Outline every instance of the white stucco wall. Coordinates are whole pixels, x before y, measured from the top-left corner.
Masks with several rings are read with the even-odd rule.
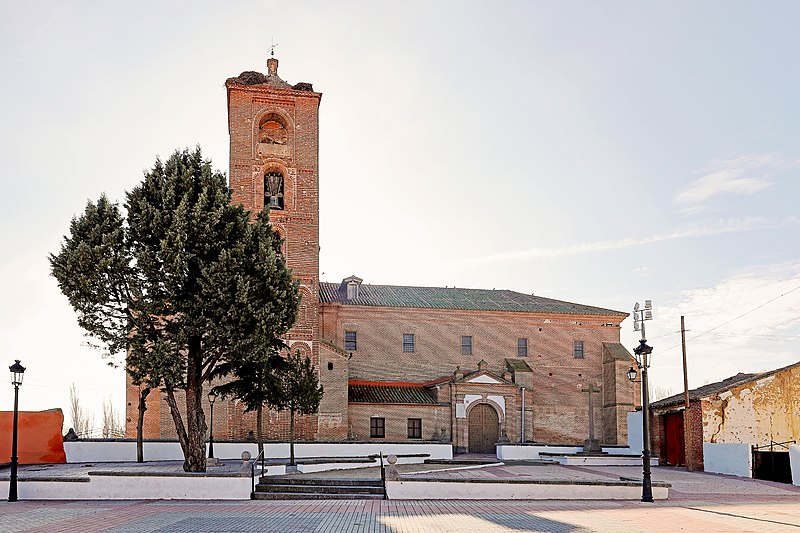
[[[800,445],[794,444],[790,444],[789,447],[790,464],[792,475],[792,483],[796,486],[800,486]]]
[[[68,499],[66,500],[151,499],[247,500],[250,496],[251,482],[250,477],[210,477],[204,476],[156,477],[112,476],[90,476],[90,482],[18,481],[19,500]],[[0,492],[7,495],[9,481],[0,481]]]
[[[707,442],[703,444],[703,452],[704,470],[707,472],[727,474],[743,477],[752,477],[752,458],[751,445],[744,443],[709,443]]]
[[[295,445],[295,454],[296,458],[311,457],[360,457],[381,453],[385,456],[392,454],[429,454],[430,459],[452,459],[452,446],[448,444],[424,443],[376,443],[299,443]],[[64,443],[68,463],[103,462],[123,462],[136,460],[136,443],[132,441],[79,441]],[[144,442],[144,461],[184,460],[183,455],[178,442]],[[243,451],[248,450],[254,459],[257,455],[257,445],[252,443],[236,443],[214,442],[215,457],[219,459],[240,459]],[[288,458],[290,453],[288,443],[265,443],[265,458]]]
[[[633,411],[627,413],[628,443],[628,447],[632,450],[634,450],[641,454],[644,448],[643,443],[642,411]]]

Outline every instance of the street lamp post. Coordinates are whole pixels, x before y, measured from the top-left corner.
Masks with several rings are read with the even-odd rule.
[[[208,399],[210,403],[210,413],[209,436],[209,444],[208,459],[214,459],[213,444],[213,413],[214,405],[217,395],[212,389],[207,395]]]
[[[634,330],[641,330],[640,344],[634,350],[638,367],[641,371],[643,433],[643,481],[641,502],[653,502],[651,477],[650,422],[649,390],[648,381],[648,368],[650,364],[650,358],[653,348],[646,344],[645,321],[652,320],[652,300],[645,300],[645,306],[641,311],[638,301],[634,307]],[[627,373],[628,378],[632,381],[636,379],[636,372],[632,367]]]
[[[18,457],[18,390],[22,383],[25,369],[21,364],[19,360],[15,360],[15,363],[9,367],[11,374],[11,381],[15,390],[14,401],[12,439],[11,464],[11,476],[10,480],[8,502],[14,502],[18,501],[17,483]]]

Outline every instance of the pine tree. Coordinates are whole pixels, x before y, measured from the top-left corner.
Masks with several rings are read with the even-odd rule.
[[[256,434],[259,454],[264,453],[263,414],[264,406],[276,408],[280,407],[283,403],[281,383],[281,373],[286,365],[285,359],[279,355],[278,350],[286,346],[277,339],[274,345],[251,351],[247,356],[221,363],[215,371],[215,375],[232,377],[226,382],[214,387],[215,392],[224,396],[229,396],[239,400],[245,405],[245,412],[256,411]]]
[[[294,445],[295,441],[295,414],[307,415],[317,413],[323,394],[323,388],[319,383],[317,371],[307,356],[304,360],[298,352],[288,355],[282,374],[281,384],[282,388],[282,403],[279,408],[290,411],[290,464],[295,465]]]
[[[127,349],[126,369],[144,389],[157,386],[164,390],[185,459],[184,471],[205,471],[204,445],[207,428],[201,402],[204,384],[209,381],[218,364],[246,358],[251,351],[283,335],[295,321],[299,297],[296,284],[279,253],[266,212],[254,218],[240,206],[231,206],[225,175],[211,170],[210,162],[203,160],[199,147],[193,151],[175,152],[164,164],[158,159],[141,184],[127,194],[127,219],[122,218],[118,208],[103,197],[95,204],[90,202],[82,216],[74,219],[59,255],[51,255],[52,273],[78,313],[78,323],[112,355]],[[177,392],[185,393],[185,421],[178,404]]]

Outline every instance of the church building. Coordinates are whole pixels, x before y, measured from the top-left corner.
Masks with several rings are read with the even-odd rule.
[[[296,431],[300,439],[331,441],[450,441],[458,452],[493,452],[497,442],[582,443],[587,438],[590,389],[594,395],[594,433],[604,445],[623,444],[627,437],[627,412],[636,409],[638,389],[624,375],[634,360],[620,342],[620,325],[628,313],[505,290],[402,286],[370,284],[354,275],[334,283],[320,281],[319,271],[319,185],[318,151],[319,143],[318,112],[322,95],[308,83],[289,84],[278,76],[278,59],[267,59],[267,74],[247,71],[226,81],[230,146],[230,185],[232,201],[256,212],[269,205],[271,222],[283,241],[282,253],[300,284],[301,304],[297,322],[284,338],[292,351],[311,357],[325,391],[318,414],[301,418]],[[236,400],[223,400],[215,403],[214,441],[246,440],[255,428],[254,413],[246,413]],[[175,429],[166,404],[155,391],[148,399],[144,438],[175,438]],[[288,438],[288,414],[279,412],[264,413],[267,438]],[[127,436],[134,437],[138,390],[127,380]]]

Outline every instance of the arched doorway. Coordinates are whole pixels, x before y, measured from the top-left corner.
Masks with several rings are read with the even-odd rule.
[[[496,410],[490,404],[478,404],[471,409],[468,419],[468,428],[469,442],[468,451],[471,453],[496,453],[495,446],[499,438],[499,418]]]

